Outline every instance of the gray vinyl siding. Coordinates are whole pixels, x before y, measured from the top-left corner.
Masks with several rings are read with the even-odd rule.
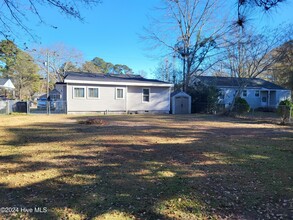
[[[129,86],[128,89],[128,97],[127,95],[128,109],[130,111],[156,111],[169,112],[170,110],[170,92],[168,87],[151,87]],[[143,102],[143,98],[142,91],[143,87],[145,89],[150,89],[150,101],[148,102]]]
[[[126,111],[126,98],[122,99],[116,99],[116,86],[89,85],[72,84],[68,84],[67,87],[67,100],[68,112],[88,112],[111,111]],[[85,88],[85,97],[83,98],[77,98],[73,97],[73,88],[75,88],[76,87],[80,87]],[[99,98],[88,98],[87,94],[88,92],[88,88],[99,88]],[[126,87],[124,86],[119,86],[119,88],[124,88],[125,94],[126,92]]]
[[[97,85],[75,84],[67,84],[67,92],[66,90],[68,112],[103,112],[107,111],[111,112],[119,112],[136,111],[143,112],[147,111],[152,112],[157,112],[168,113],[170,109],[170,94],[169,87],[151,87],[129,86],[115,86]],[[73,94],[75,87],[80,87],[85,88],[85,98],[75,98]],[[87,93],[89,88],[99,88],[99,99],[88,98]],[[142,89],[144,88],[150,89],[150,102],[143,102]],[[124,88],[124,99],[116,99],[116,88]]]

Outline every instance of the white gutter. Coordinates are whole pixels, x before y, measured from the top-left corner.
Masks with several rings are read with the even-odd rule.
[[[82,84],[101,85],[110,85],[127,86],[146,86],[163,87],[174,87],[174,85],[172,84],[166,83],[154,83],[148,82],[139,83],[133,82],[116,82],[98,81],[94,81],[76,80],[66,80],[65,78],[64,83]]]

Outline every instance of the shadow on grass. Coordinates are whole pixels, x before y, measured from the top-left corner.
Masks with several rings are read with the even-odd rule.
[[[249,218],[259,218],[267,215],[289,217],[292,194],[292,179],[293,155],[279,149],[288,148],[293,139],[291,131],[279,131],[272,128],[258,128],[248,127],[238,128],[207,126],[203,122],[229,122],[228,118],[206,117],[195,118],[188,116],[179,117],[169,116],[157,116],[153,118],[117,116],[113,117],[100,117],[109,122],[109,126],[82,125],[75,123],[59,123],[33,124],[26,127],[8,130],[16,136],[13,140],[6,140],[5,145],[27,149],[26,154],[15,154],[0,157],[0,161],[8,166],[0,172],[5,173],[11,163],[15,174],[20,175],[27,173],[55,169],[54,175],[15,188],[7,184],[0,184],[0,198],[2,206],[35,207],[47,207],[49,212],[45,214],[29,213],[30,217],[46,219],[71,218],[77,215],[81,218],[91,219],[109,213],[125,213],[127,217],[132,216],[138,219],[192,219],[212,217]],[[86,116],[73,119],[84,120]],[[43,144],[47,145],[43,153]]]

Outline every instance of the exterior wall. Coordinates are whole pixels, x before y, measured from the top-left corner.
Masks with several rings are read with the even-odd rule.
[[[109,86],[89,85],[71,84],[67,84],[67,106],[68,112],[88,112],[111,111],[126,111],[126,99],[124,95],[124,99],[116,99],[116,87],[114,86]],[[85,88],[85,97],[83,98],[77,98],[73,97],[73,88],[75,88],[76,87],[80,87]],[[99,88],[99,98],[89,98],[87,93],[89,92],[87,91],[89,87],[92,88]],[[119,88],[124,88],[126,92],[126,86],[119,86]]]
[[[128,111],[132,111],[145,112],[145,111],[156,112],[169,113],[170,109],[170,91],[169,87],[150,87],[129,86],[128,88],[127,103],[127,107]],[[143,102],[143,98],[142,91],[143,88],[147,89],[149,88],[150,90],[150,101],[148,102]]]
[[[224,89],[220,89],[224,97],[224,99],[221,99],[220,97],[219,102],[221,104],[225,104],[225,107],[227,107],[231,104],[236,92],[236,90],[234,89],[226,88],[222,88]]]
[[[240,97],[245,99],[251,108],[255,109],[256,108],[263,107],[261,101],[261,91],[263,90],[257,89],[252,89],[246,88],[248,89],[243,89],[247,91],[246,94],[246,96],[243,96],[243,91],[240,95]],[[223,91],[224,91],[225,97],[224,95],[224,100],[222,103],[227,107],[231,104],[236,93],[237,89],[231,88],[220,89]],[[259,96],[257,96],[255,95],[256,91],[259,91]]]
[[[77,84],[67,84],[66,88],[67,108],[68,113],[81,112],[126,112],[131,111],[140,113],[142,112],[169,113],[170,107],[170,96],[169,87],[150,87],[128,86],[123,86],[99,85]],[[85,98],[75,98],[73,95],[73,91],[74,87],[80,87],[85,88]],[[91,88],[95,87],[99,88],[99,98],[88,98],[87,94],[89,86]],[[143,102],[142,89],[145,88],[150,88],[150,102]],[[124,99],[116,99],[116,88],[124,88]]]
[[[241,97],[245,99],[248,103],[251,108],[253,109],[257,108],[262,107],[261,104],[261,90],[257,89],[244,89],[247,91],[246,96],[245,95],[244,97],[242,92]],[[257,96],[255,95],[258,90],[259,92],[259,96]]]
[[[271,96],[272,97],[268,98],[267,103],[262,103],[262,99],[261,94],[263,92],[268,93],[270,90],[260,89],[252,89],[248,88],[244,90],[248,91],[247,92],[247,96],[243,96],[243,92],[240,96],[246,100],[251,108],[256,109],[254,108],[265,107],[277,107],[280,101],[287,99],[291,97],[291,92],[288,90],[271,90],[271,93],[270,91]],[[220,104],[225,104],[226,107],[231,104],[234,97],[236,93],[236,89],[232,88],[224,88],[220,90],[223,92],[224,96],[224,100],[220,100]],[[255,96],[255,91],[259,91],[259,96]],[[275,96],[272,95],[275,93]]]

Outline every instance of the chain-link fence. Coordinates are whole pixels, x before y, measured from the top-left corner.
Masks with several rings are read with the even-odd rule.
[[[248,105],[244,104],[235,104],[232,110],[229,109],[230,105],[221,104],[201,103],[197,102],[199,103],[193,103],[192,108],[192,113],[196,113],[213,114],[221,115],[229,112],[236,116],[249,119],[257,119],[265,121],[280,122],[286,123],[287,122],[293,122],[293,108],[288,106],[279,105],[278,107],[272,106],[261,107],[255,108],[250,108]]]
[[[0,101],[0,114],[22,113],[33,114],[67,114],[66,103],[65,101],[39,101],[35,102],[27,101],[5,100],[7,101]]]
[[[4,101],[0,101],[0,114],[9,114],[15,111],[16,105],[16,103],[19,101],[11,100],[6,100]]]
[[[216,114],[220,114],[224,113],[226,109],[224,104],[218,104],[202,102],[192,103],[192,113],[199,113]]]

